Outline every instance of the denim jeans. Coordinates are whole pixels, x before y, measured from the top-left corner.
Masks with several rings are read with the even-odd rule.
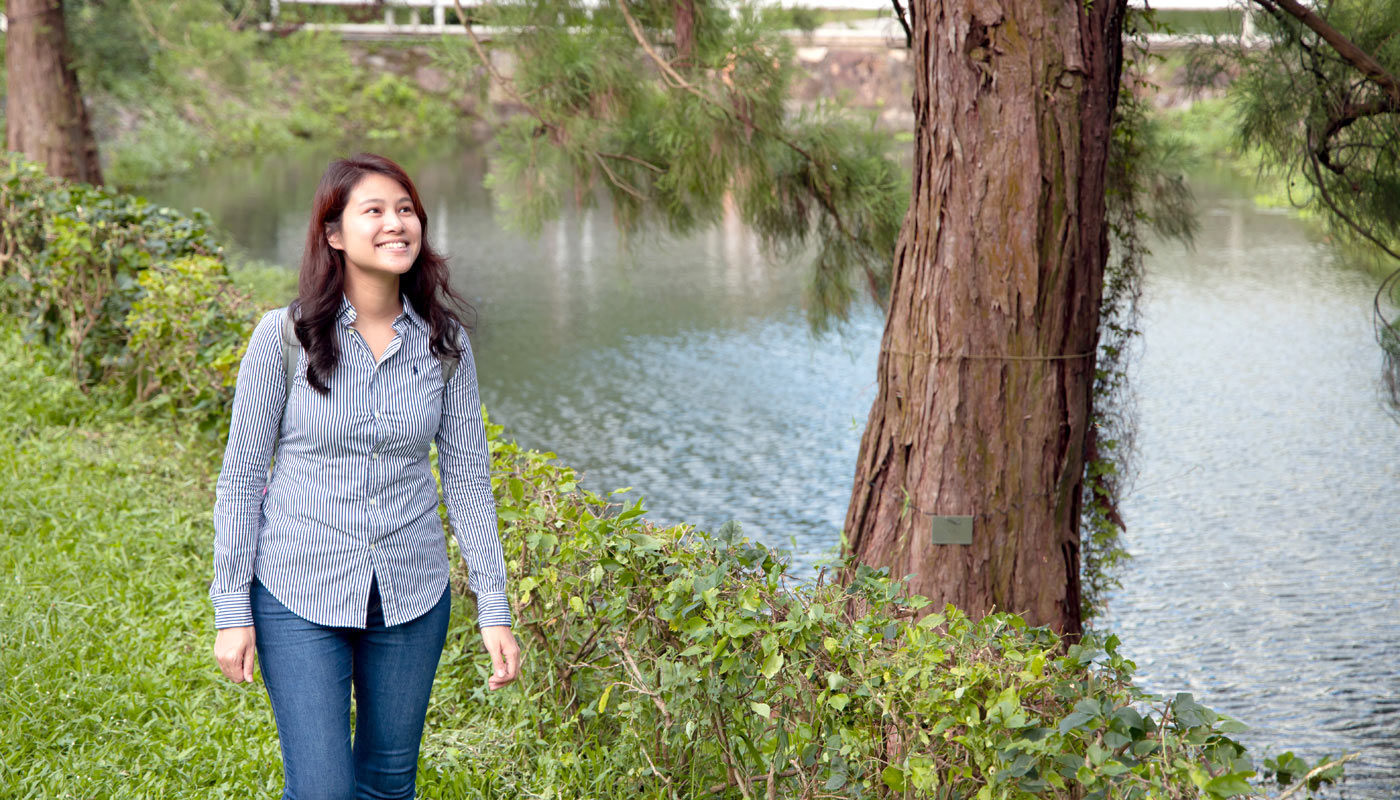
[[[284,800],[358,800],[370,798],[413,798],[421,737],[433,679],[445,641],[450,611],[450,588],[428,613],[402,624],[385,628],[377,585],[372,583],[365,629],[330,627],[309,622],[287,609],[256,579],[250,589],[256,648],[278,728],[284,768]],[[352,685],[356,704],[356,723],[353,744],[349,720]]]

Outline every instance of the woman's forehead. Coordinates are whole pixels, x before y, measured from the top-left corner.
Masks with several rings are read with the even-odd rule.
[[[405,187],[397,181],[387,176],[376,173],[370,173],[362,177],[351,190],[349,198],[349,205],[355,205],[377,200],[381,202],[387,201],[396,202],[402,199],[410,199],[409,193]]]

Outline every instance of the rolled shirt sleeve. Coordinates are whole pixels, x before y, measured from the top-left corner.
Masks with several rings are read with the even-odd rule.
[[[458,366],[445,387],[442,416],[436,438],[444,498],[452,530],[468,568],[469,587],[477,599],[478,627],[512,624],[512,616],[506,589],[507,577],[490,478],[490,457],[478,391],[477,377],[469,340],[460,326],[456,333],[462,352]]]
[[[280,310],[266,313],[254,330],[237,376],[228,440],[217,485],[214,512],[214,576],[209,593],[215,607],[215,628],[253,625],[249,597],[270,464],[279,436],[286,397],[286,377],[281,353]]]

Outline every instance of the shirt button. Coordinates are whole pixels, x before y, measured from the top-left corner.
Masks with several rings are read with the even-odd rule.
[[[370,498],[369,500],[369,504],[372,505],[377,505],[377,499],[375,498]]]
[[[375,546],[372,542],[369,546],[369,549],[373,551],[374,549],[375,551]]]
[[[377,452],[373,452],[375,453],[372,453],[372,458],[377,460],[380,456],[381,455]]]

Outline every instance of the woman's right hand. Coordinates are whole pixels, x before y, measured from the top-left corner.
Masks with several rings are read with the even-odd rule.
[[[225,628],[218,630],[214,647],[216,658],[224,675],[234,683],[253,681],[253,670],[256,657],[254,626]]]

